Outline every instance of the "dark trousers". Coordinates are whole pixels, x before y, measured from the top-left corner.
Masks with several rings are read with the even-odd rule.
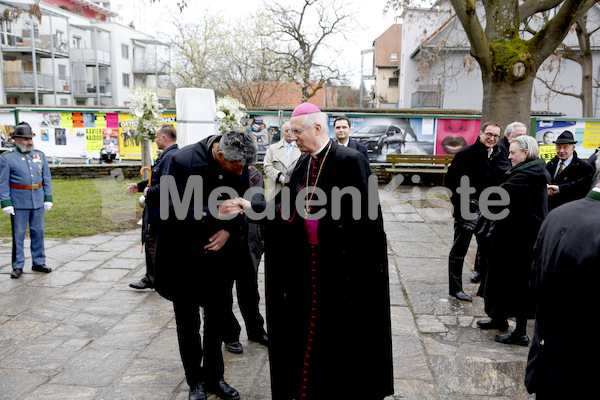
[[[462,274],[465,256],[466,256],[473,234],[472,230],[468,229],[462,224],[460,220],[455,220],[454,225],[454,238],[452,247],[449,256],[449,290],[451,294],[463,290],[462,281]],[[480,263],[484,265],[487,256],[482,247],[481,255],[480,253],[478,256]],[[479,247],[482,244],[480,238],[476,236]],[[484,266],[480,264],[480,268]]]
[[[259,306],[260,297],[257,280],[258,279],[257,268],[248,257],[242,264],[235,280],[238,304],[246,326],[246,331],[249,338],[259,338],[265,335],[264,324],[264,319],[260,313]],[[224,341],[228,343],[239,341],[241,327],[233,312],[233,297],[232,292],[234,281],[231,281],[228,292],[227,305],[227,310],[225,318]]]
[[[145,278],[147,282],[151,283],[152,286],[154,286],[154,277],[155,273],[154,264],[155,253],[157,233],[158,227],[158,223],[149,223],[147,230],[144,244],[145,248],[146,272]]]
[[[208,305],[201,307],[197,304],[192,304],[186,301],[173,301],[177,330],[180,353],[188,385],[193,388],[197,383],[213,382],[224,377],[224,363],[221,349],[222,339],[222,330],[224,315],[224,307],[217,305]],[[203,309],[204,329],[203,340],[200,335],[200,328],[201,324],[200,313],[201,308]]]

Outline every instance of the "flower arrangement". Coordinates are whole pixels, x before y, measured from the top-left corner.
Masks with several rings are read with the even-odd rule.
[[[155,137],[155,132],[163,109],[163,105],[159,103],[156,93],[145,88],[134,88],[131,93],[130,98],[130,113],[134,121],[137,121],[137,127],[134,134],[135,138],[142,140],[147,139],[152,141]]]
[[[237,99],[227,96],[218,99],[216,104],[217,110],[215,118],[218,124],[218,128],[220,135],[231,130],[238,130],[242,127],[241,120],[247,115],[244,111],[246,108],[244,104],[240,103]]]

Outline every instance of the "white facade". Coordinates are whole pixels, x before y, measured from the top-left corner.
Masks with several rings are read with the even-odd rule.
[[[119,14],[111,20],[124,25],[132,27],[141,32],[148,32],[147,16],[146,11],[150,2],[143,0],[91,0],[101,6],[109,9]]]
[[[156,41],[149,35],[117,22],[107,22],[92,20],[58,7],[41,3],[42,21],[33,20],[24,12],[17,21],[1,21],[0,28],[1,45],[0,62],[2,69],[0,76],[0,104],[33,104],[59,106],[77,105],[82,106],[123,106],[128,104],[130,90],[134,87],[148,87],[156,90],[162,102],[168,105],[171,90],[159,88],[157,84],[158,76],[166,73],[165,61],[168,57],[168,46]],[[5,3],[0,0],[0,12],[16,3],[23,4],[22,8],[27,9],[28,1],[13,1]]]
[[[483,98],[483,88],[480,69],[476,61],[469,55],[470,46],[463,28],[451,8],[432,7],[434,8],[416,8],[406,9],[403,15],[402,52],[399,91],[399,108],[433,107],[453,109],[481,109]],[[557,113],[561,113],[568,117],[578,118],[582,116],[581,101],[571,96],[559,95],[547,96],[548,90],[542,82],[535,80],[532,96],[532,111]],[[562,65],[557,87],[576,94],[581,91],[581,67],[574,62],[565,60]],[[596,79],[600,79],[600,63],[600,54],[594,42],[600,40],[591,36]],[[600,7],[596,6],[590,10],[588,24],[592,30],[600,23]],[[577,51],[578,44],[576,35],[572,31],[564,41]],[[556,67],[553,74],[540,70],[537,76],[548,77],[555,73]],[[600,110],[594,98],[595,117],[600,115]],[[486,21],[481,15],[480,21]],[[596,89],[595,98],[599,94]]]

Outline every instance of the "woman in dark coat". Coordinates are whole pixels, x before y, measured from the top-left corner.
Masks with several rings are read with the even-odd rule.
[[[526,333],[527,318],[532,317],[533,305],[533,297],[529,283],[534,244],[540,227],[548,212],[547,185],[551,178],[546,170],[544,160],[539,158],[539,146],[533,137],[521,136],[511,141],[509,158],[513,166],[505,175],[506,179],[500,186],[511,196],[507,208],[509,212],[506,217],[496,220],[491,235],[491,252],[489,269],[481,289],[485,302],[485,310],[491,319],[478,321],[477,325],[484,330],[494,328],[504,331],[508,328],[507,318],[516,316],[517,328],[511,333],[496,336],[495,340],[502,343],[510,344],[529,345],[529,339]]]

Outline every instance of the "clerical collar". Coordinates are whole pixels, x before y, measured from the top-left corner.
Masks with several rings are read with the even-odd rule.
[[[313,153],[311,153],[311,157],[314,158],[318,158],[318,157],[330,143],[332,141],[328,140],[317,152]]]

